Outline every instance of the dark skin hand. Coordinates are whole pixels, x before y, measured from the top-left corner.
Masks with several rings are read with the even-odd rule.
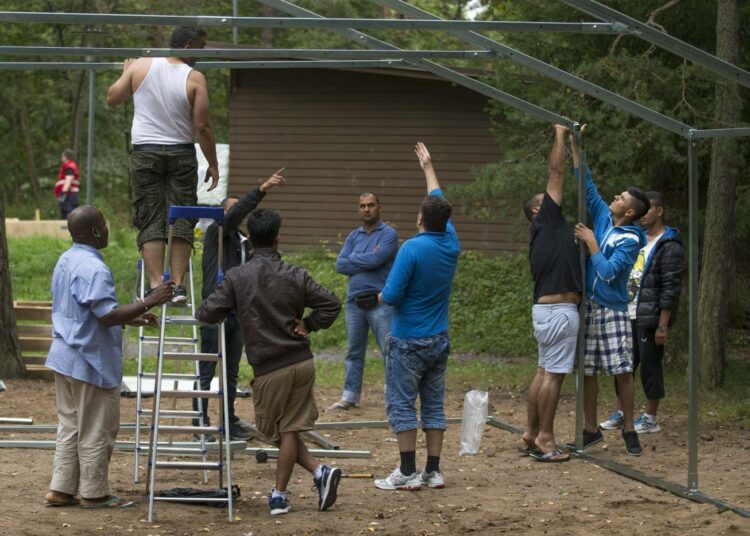
[[[146,298],[141,302],[137,302],[116,307],[108,314],[98,319],[100,323],[108,327],[119,325],[131,325],[139,327],[142,325],[152,327],[158,326],[156,316],[146,311],[152,307],[164,304],[172,298],[174,283],[170,281],[162,283]]]
[[[294,333],[299,336],[307,338],[309,335],[309,333],[305,327],[304,323],[299,319],[294,319],[295,324]]]

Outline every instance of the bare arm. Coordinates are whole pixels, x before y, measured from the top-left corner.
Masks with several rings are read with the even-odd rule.
[[[106,315],[98,318],[99,323],[107,327],[127,324],[155,326],[155,316],[146,313],[151,307],[163,304],[172,298],[173,284],[171,281],[162,283],[155,289],[153,293],[141,301],[116,307]]]
[[[441,188],[433,167],[431,160],[431,156],[423,142],[418,142],[415,148],[415,152],[425,175],[428,194],[434,190]]]
[[[124,60],[123,67],[123,71],[120,77],[109,87],[107,95],[107,104],[112,107],[122,104],[132,96],[132,75],[133,71],[132,67],[136,59],[132,58]]]
[[[562,203],[563,187],[565,152],[565,146],[564,139],[566,132],[570,132],[568,128],[562,125],[554,125],[554,143],[548,158],[548,174],[547,193],[559,207]]]
[[[208,168],[203,182],[208,182],[209,178],[213,181],[208,191],[213,190],[218,185],[219,179],[218,162],[216,154],[216,147],[215,134],[209,113],[209,100],[208,91],[205,78],[202,74],[196,71],[191,71],[190,77],[195,85],[195,90],[193,104],[193,122],[197,140],[205,157],[208,162]]]
[[[70,172],[65,174],[65,182],[62,188],[62,194],[66,194],[70,191],[74,177],[72,170],[67,170]]]

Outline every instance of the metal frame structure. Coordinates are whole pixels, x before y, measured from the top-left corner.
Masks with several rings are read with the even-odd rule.
[[[276,50],[238,49],[189,52],[194,57],[246,58],[259,56],[317,58],[312,60],[201,62],[199,68],[300,68],[408,67],[425,71],[504,103],[545,122],[565,124],[571,128],[580,147],[582,140],[580,125],[550,111],[429,60],[452,57],[511,61],[684,138],[687,142],[689,209],[689,398],[688,471],[686,493],[675,491],[677,485],[579,451],[577,455],[608,469],[690,499],[730,509],[748,518],[750,512],[705,495],[698,490],[697,444],[698,426],[697,404],[698,390],[698,329],[697,310],[698,288],[698,170],[695,143],[704,138],[750,136],[750,127],[697,129],[485,36],[478,31],[613,33],[634,35],[745,87],[750,87],[750,72],[705,52],[593,0],[558,0],[603,21],[592,23],[445,20],[400,0],[373,0],[379,5],[390,8],[408,18],[402,19],[341,19],[327,18],[285,0],[260,0],[264,4],[292,17],[237,17],[237,0],[233,4],[233,17],[92,14],[86,13],[38,13],[0,12],[0,21],[15,23],[157,25],[189,24],[233,28],[233,39],[236,43],[238,27],[293,28],[320,28],[340,34],[371,50]],[[95,71],[118,68],[118,63],[91,63],[92,58],[107,56],[125,50],[148,56],[181,55],[167,49],[121,49],[41,47],[0,47],[0,55],[87,55],[88,62],[0,62],[0,70],[89,69],[89,148],[87,201],[91,202],[93,137]],[[480,50],[450,51],[406,51],[355,29],[443,30]],[[576,412],[576,445],[582,446],[583,352],[579,343]],[[579,221],[585,221],[586,214],[584,187],[579,187]]]

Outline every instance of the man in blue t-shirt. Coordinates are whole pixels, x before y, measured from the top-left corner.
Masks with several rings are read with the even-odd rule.
[[[360,403],[367,345],[368,333],[372,330],[383,357],[387,358],[387,344],[391,326],[391,306],[378,302],[377,295],[384,287],[398,248],[398,237],[396,231],[379,217],[381,205],[378,196],[372,193],[364,193],[359,196],[358,205],[362,225],[349,234],[337,258],[336,272],[349,276],[346,307],[346,325],[348,352],[345,361],[346,376],[341,399],[328,407],[327,411],[347,410]]]
[[[386,409],[389,422],[397,437],[400,454],[400,465],[387,478],[375,480],[376,488],[388,490],[419,490],[423,485],[432,488],[444,488],[444,479],[439,464],[446,422],[444,409],[445,375],[450,347],[448,332],[448,304],[460,250],[460,246],[455,229],[450,219],[452,208],[441,191],[427,148],[420,141],[414,149],[425,175],[428,195],[422,202],[417,219],[418,234],[408,240],[401,246],[384,288],[379,297],[380,301],[393,307],[393,317],[386,371]],[[420,399],[422,427],[426,435],[427,461],[424,471],[417,473],[415,455],[418,423],[415,406],[417,395]]]

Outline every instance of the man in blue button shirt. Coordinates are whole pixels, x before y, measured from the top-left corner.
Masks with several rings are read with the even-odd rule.
[[[452,284],[460,251],[460,244],[454,227],[450,219],[452,207],[444,197],[426,147],[420,141],[415,150],[426,179],[428,195],[422,202],[417,219],[418,234],[404,243],[399,251],[380,298],[382,302],[393,306],[394,310],[386,371],[386,411],[390,425],[397,437],[401,460],[400,465],[387,478],[374,481],[377,488],[389,490],[417,490],[424,486],[435,488],[444,488],[444,480],[439,464],[446,422],[444,409],[445,377],[450,346],[448,331],[448,307]],[[415,456],[418,423],[415,406],[417,395],[420,399],[422,427],[426,435],[427,461],[424,471],[417,474]]]
[[[73,210],[68,217],[68,228],[74,243],[58,260],[52,276],[52,309],[53,339],[45,365],[55,371],[56,404],[59,422],[51,483],[44,501],[45,506],[66,506],[78,504],[85,508],[120,508],[132,506],[133,502],[109,494],[108,467],[119,426],[119,402],[122,368],[121,325],[156,327],[158,318],[147,310],[172,298],[172,282],[163,283],[143,301],[119,306],[115,294],[114,280],[99,251],[107,246],[109,231],[104,215],[93,206],[86,205]],[[75,496],[80,492],[80,502]]]
[[[371,328],[384,359],[387,355],[387,345],[391,324],[391,306],[378,302],[377,294],[382,290],[395,258],[398,247],[398,235],[392,227],[381,220],[379,199],[374,193],[363,193],[359,198],[359,212],[363,225],[351,232],[348,236],[339,254],[336,265],[336,272],[349,276],[346,309],[346,322],[348,353],[345,359],[346,378],[341,400],[328,407],[326,411],[347,410],[360,403],[368,335]]]

